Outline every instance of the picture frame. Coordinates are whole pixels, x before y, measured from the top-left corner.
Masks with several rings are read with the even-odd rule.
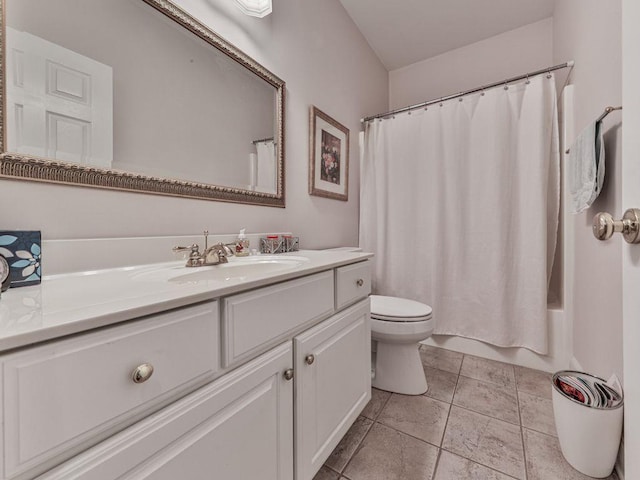
[[[317,196],[346,201],[348,200],[349,147],[349,129],[313,105],[310,109],[310,141],[309,194]]]

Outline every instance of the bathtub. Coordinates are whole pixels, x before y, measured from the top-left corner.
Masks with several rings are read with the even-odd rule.
[[[428,339],[422,342],[423,344],[447,349],[512,364],[549,372],[553,372],[570,367],[572,360],[572,340],[569,322],[565,321],[565,312],[562,307],[550,306],[547,311],[549,326],[549,354],[541,355],[525,348],[517,347],[510,348],[498,347],[477,340],[454,336],[444,335],[433,335]]]

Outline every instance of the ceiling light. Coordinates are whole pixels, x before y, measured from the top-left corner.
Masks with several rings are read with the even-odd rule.
[[[272,0],[235,0],[237,5],[244,14],[261,18],[269,15],[272,11]]]

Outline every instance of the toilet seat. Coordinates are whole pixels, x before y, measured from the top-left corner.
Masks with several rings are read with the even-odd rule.
[[[371,317],[371,336],[373,340],[391,343],[417,343],[429,337],[432,333],[434,329],[435,323],[434,319],[430,319],[422,321],[412,321],[408,322],[379,320]]]
[[[432,315],[432,308],[425,304],[415,301],[403,298],[375,295],[371,295],[371,318],[382,321],[397,322],[423,322],[431,319]]]

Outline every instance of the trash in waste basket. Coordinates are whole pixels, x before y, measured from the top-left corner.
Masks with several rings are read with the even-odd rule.
[[[565,459],[577,470],[592,477],[603,478],[610,475],[614,467],[621,438],[623,414],[623,395],[601,378],[582,372],[565,370],[555,373],[552,378],[552,395],[554,415],[559,442]]]

